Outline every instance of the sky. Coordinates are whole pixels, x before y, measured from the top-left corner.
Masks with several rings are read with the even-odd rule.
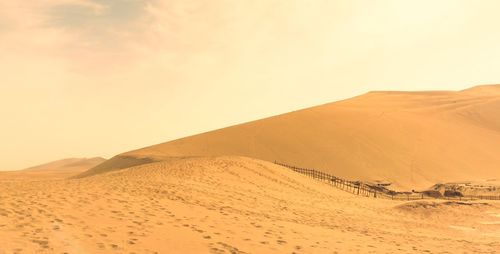
[[[347,98],[373,90],[459,90],[476,85],[500,83],[498,71],[500,64],[499,1],[491,0],[329,0],[210,0],[28,0],[20,1],[0,0],[0,170],[15,170],[62,158],[103,156],[107,158],[122,152],[231,125]]]

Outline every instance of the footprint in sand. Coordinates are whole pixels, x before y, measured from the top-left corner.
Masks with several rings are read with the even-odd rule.
[[[277,240],[277,243],[281,245],[288,243],[287,242],[283,240]]]

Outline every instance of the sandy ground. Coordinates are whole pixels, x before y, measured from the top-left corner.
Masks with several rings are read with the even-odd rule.
[[[392,189],[406,191],[427,189],[437,183],[464,181],[483,181],[491,179],[499,179],[498,167],[500,160],[500,85],[475,87],[464,91],[404,92],[372,92],[350,99],[323,105],[193,136],[124,153],[112,159],[96,169],[96,172],[105,172],[117,167],[164,159],[169,157],[190,156],[215,156],[238,155],[270,161],[275,161],[306,168],[313,168],[333,174],[344,179],[389,182]]]
[[[354,196],[268,162],[240,157],[212,157],[180,160],[150,164],[80,179],[31,181],[13,181],[0,177],[0,253],[378,253],[497,253],[500,248],[500,204],[493,202],[462,203],[438,201],[403,202]]]

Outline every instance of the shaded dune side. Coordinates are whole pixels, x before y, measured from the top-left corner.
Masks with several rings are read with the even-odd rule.
[[[108,172],[122,169],[151,163],[156,162],[156,160],[149,158],[138,158],[130,156],[115,156],[109,160],[105,161],[98,165],[74,177],[75,178],[80,178],[89,176],[106,172]]]

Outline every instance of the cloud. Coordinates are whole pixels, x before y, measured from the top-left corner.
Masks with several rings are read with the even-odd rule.
[[[40,57],[65,60],[72,68],[82,70],[90,68],[100,69],[104,66],[109,65],[110,59],[128,62],[127,59],[136,57],[137,52],[142,44],[144,28],[147,27],[145,5],[147,1],[89,0],[29,0],[27,1],[7,1],[0,3],[0,53],[27,57],[27,61]]]
[[[41,57],[66,61],[68,66],[79,72],[111,70],[149,61],[160,62],[167,68],[175,68],[180,65],[194,62],[203,64],[214,61],[226,61],[238,54],[246,54],[240,50],[258,47],[274,37],[279,37],[282,32],[274,22],[283,22],[286,18],[287,9],[279,8],[285,1],[259,1],[245,2],[221,0],[208,2],[197,0],[169,1],[153,0],[29,0],[1,3],[0,29],[8,30],[1,35],[0,50],[4,49],[4,53],[23,55],[31,59]]]
[[[146,1],[119,1],[115,0],[99,1],[95,1],[75,2],[65,3],[54,5],[46,9],[46,24],[51,27],[55,27],[63,30],[68,33],[78,34],[81,40],[78,44],[82,44],[93,45],[97,47],[104,47],[108,50],[111,44],[115,46],[124,39],[128,39],[132,35],[140,33],[139,25],[139,21],[145,13],[144,8]]]

